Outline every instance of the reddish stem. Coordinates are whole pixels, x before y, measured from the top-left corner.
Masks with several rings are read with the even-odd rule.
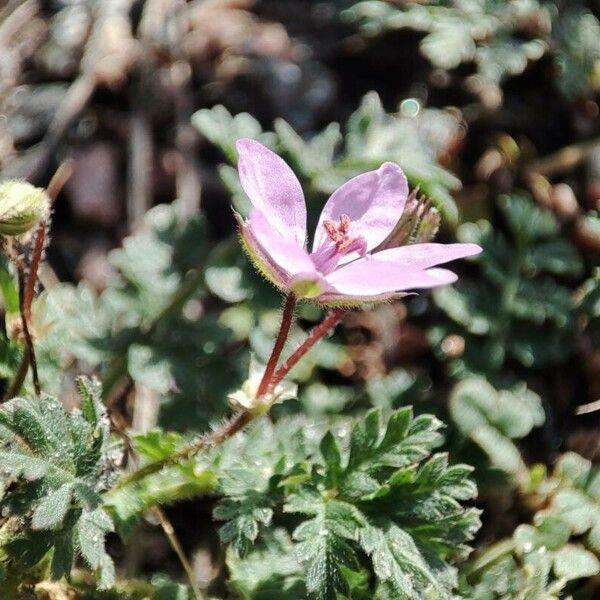
[[[17,267],[19,290],[19,306],[25,343],[25,349],[19,370],[4,400],[10,399],[17,394],[22,386],[28,370],[28,366],[31,366],[33,384],[36,395],[41,395],[41,388],[39,380],[35,350],[30,328],[31,322],[31,310],[38,278],[38,272],[42,260],[49,224],[48,220],[42,220],[38,225],[30,262],[29,271],[26,278],[24,262],[18,254],[14,253],[11,257]],[[51,204],[55,200],[64,185],[72,173],[72,165],[70,161],[65,161],[59,167],[52,178],[46,190]]]
[[[347,310],[346,308],[338,308],[331,311],[321,323],[312,329],[306,340],[299,346],[297,350],[288,357],[274,374],[272,378],[268,389],[272,390],[289,372],[310,349],[339,322]]]
[[[291,292],[286,298],[283,306],[281,324],[275,343],[262,378],[257,391],[256,397],[259,399],[275,387],[271,384],[271,379],[276,368],[278,360],[281,355],[293,321],[294,311],[296,303],[296,297]]]
[[[19,296],[21,320],[23,332],[25,339],[26,350],[23,359],[28,358],[32,373],[32,378],[35,394],[40,397],[41,392],[41,388],[38,374],[37,363],[33,341],[29,327],[29,323],[30,319],[25,306],[25,289],[26,285],[24,272],[22,264],[18,264],[17,269],[19,289]]]
[[[46,237],[47,226],[45,221],[41,221],[38,226],[28,275],[24,290],[23,309],[25,317],[29,322],[31,319],[31,309],[38,277],[38,273],[43,253]]]
[[[285,300],[280,330],[257,393],[257,397],[269,392],[279,383],[304,355],[333,327],[337,324],[347,309],[342,308],[336,309],[329,313],[322,323],[315,327],[300,347],[275,371],[276,363],[280,356],[292,323],[296,298],[291,294]],[[180,451],[176,452],[165,458],[146,465],[122,479],[114,486],[113,491],[135,483],[167,466],[192,458],[198,452],[219,445],[240,431],[258,415],[250,410],[245,410],[237,414],[220,429],[206,435],[200,436]]]

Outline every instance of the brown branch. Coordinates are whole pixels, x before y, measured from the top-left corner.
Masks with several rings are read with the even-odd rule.
[[[142,222],[144,215],[152,206],[153,185],[152,180],[152,167],[154,151],[150,119],[146,105],[150,92],[150,81],[153,74],[150,68],[146,65],[142,65],[133,84],[133,89],[131,93],[131,115],[129,119],[128,152],[127,183],[127,215],[129,231],[134,231]]]
[[[87,105],[96,89],[97,81],[94,73],[83,73],[76,78],[68,89],[65,99],[54,116],[45,136],[35,150],[29,167],[24,175],[26,179],[33,181],[39,181],[69,127],[76,121]]]
[[[35,394],[41,396],[41,388],[38,375],[37,362],[33,340],[29,327],[29,317],[26,311],[25,304],[25,275],[22,261],[18,260],[16,264],[17,268],[19,295],[19,304],[23,333],[25,338],[26,350],[23,356],[28,358],[32,373],[32,378]]]
[[[573,169],[582,161],[592,154],[600,145],[600,137],[594,139],[585,141],[566,146],[551,154],[533,161],[524,166],[526,174],[539,174],[549,177],[559,173]]]
[[[187,576],[196,600],[205,600],[205,596],[200,589],[198,585],[191,565],[183,549],[172,524],[162,509],[158,506],[153,506],[152,511],[160,524],[173,550],[176,554]]]
[[[22,27],[25,27],[38,13],[40,9],[38,0],[26,0],[19,2],[12,2],[17,5],[11,7],[10,3],[1,10],[0,15],[0,47],[3,51],[9,45],[14,37],[18,34]]]

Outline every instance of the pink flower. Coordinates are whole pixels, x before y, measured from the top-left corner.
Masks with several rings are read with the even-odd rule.
[[[401,217],[408,195],[407,180],[400,166],[385,162],[379,169],[356,176],[334,192],[323,208],[315,233],[311,253],[306,249],[306,205],[300,183],[284,160],[255,140],[243,138],[236,143],[239,156],[238,168],[241,184],[253,205],[249,218],[245,222],[238,216],[244,246],[259,271],[282,291],[323,304],[350,304],[390,299],[407,290],[429,288],[454,282],[458,277],[450,271],[432,266],[479,253],[482,249],[474,244],[447,244],[425,243],[402,246],[372,253],[391,233]]]

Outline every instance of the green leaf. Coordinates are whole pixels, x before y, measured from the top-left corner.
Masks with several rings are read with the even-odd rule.
[[[511,440],[525,437],[533,428],[542,425],[545,419],[544,411],[539,397],[523,385],[514,387],[514,391],[506,390],[498,391],[482,378],[471,378],[458,383],[451,392],[449,405],[451,417],[462,434],[482,448],[489,458],[491,465],[509,473],[516,473],[525,466],[518,450]]]
[[[437,431],[443,424],[431,415],[421,415],[413,419],[411,408],[407,407],[396,412],[390,417],[384,430],[381,429],[381,411],[377,409],[370,410],[366,416],[355,425],[351,432],[350,451],[347,468],[345,470],[345,477],[359,470],[371,474],[387,468],[400,468],[423,459],[433,447],[441,442],[441,436]]]
[[[0,455],[3,465],[0,481],[12,482],[0,499],[0,509],[9,511],[14,518],[31,515],[31,520],[25,518],[15,540],[2,541],[2,547],[13,560],[31,567],[52,549],[51,573],[56,579],[70,573],[77,549],[93,569],[100,569],[100,586],[109,587],[114,579],[114,567],[104,548],[105,533],[112,530],[112,522],[102,507],[102,498],[99,493],[109,487],[115,476],[114,462],[120,455],[118,448],[109,446],[109,423],[100,400],[100,388],[96,381],[80,380],[81,408],[67,413],[60,402],[52,397],[16,398],[4,404],[0,410]]]
[[[392,526],[384,531],[371,527],[361,529],[360,542],[364,550],[372,559],[374,571],[379,581],[380,588],[378,593],[381,597],[413,599],[417,600],[434,592],[437,598],[451,598],[450,591],[456,584],[455,576],[449,588],[444,588],[438,580],[438,576],[424,558],[411,536],[397,526]]]
[[[284,529],[279,528],[265,533],[260,544],[252,549],[243,559],[233,552],[227,552],[227,565],[231,573],[229,584],[238,595],[245,600],[296,600],[306,597],[307,593],[304,585],[302,568],[294,552],[292,541]]]
[[[230,162],[237,163],[237,153],[234,142],[241,138],[251,138],[259,140],[269,146],[273,143],[272,134],[263,133],[260,125],[254,117],[247,113],[241,113],[233,117],[223,105],[217,105],[210,109],[201,109],[192,115],[192,122],[202,135],[221,149]]]
[[[510,228],[518,243],[525,244],[537,240],[546,238],[557,234],[559,230],[559,226],[557,221],[550,210],[540,208],[527,196],[514,194],[509,196],[505,195],[500,198],[499,205],[502,210]]]
[[[327,432],[323,438],[320,445],[320,450],[327,468],[326,485],[329,487],[336,487],[339,483],[341,473],[342,469],[341,464],[341,453],[337,441],[331,432]]]
[[[600,34],[600,24],[596,16],[586,8],[576,5],[559,11],[536,0],[524,3],[517,1],[488,1],[409,3],[399,5],[381,0],[366,0],[349,3],[342,14],[346,19],[357,23],[365,35],[372,36],[390,30],[407,28],[426,35],[421,39],[421,51],[435,67],[446,70],[453,69],[466,62],[474,62],[475,74],[466,79],[482,97],[482,101],[495,107],[502,101],[500,86],[508,77],[521,74],[531,63],[551,52],[556,64],[560,91],[569,100],[594,91],[594,67],[600,54],[597,41]],[[534,22],[539,26],[527,30],[525,36],[524,25]]]
[[[445,286],[434,290],[434,298],[437,305],[453,320],[458,323],[470,333],[477,335],[491,335],[497,328],[497,314],[492,311],[490,307],[491,293],[484,288],[477,289],[467,283],[463,283],[453,286]]]
[[[384,417],[381,410],[370,410],[365,417],[356,421],[350,431],[343,425],[344,435],[326,434],[321,440],[319,457],[323,464],[311,471],[311,477],[303,477],[286,497],[284,511],[307,517],[295,530],[293,536],[298,543],[297,550],[307,572],[306,588],[318,598],[331,598],[348,593],[352,581],[361,580],[358,546],[370,557],[377,581],[370,597],[385,598],[405,597],[410,598],[433,597],[448,598],[457,584],[456,573],[445,559],[463,556],[469,551],[465,544],[480,526],[477,509],[464,509],[459,503],[475,497],[476,489],[469,477],[472,469],[465,465],[449,465],[446,454],[431,454],[431,449],[440,443],[439,421],[430,415],[413,416],[411,408],[404,408]]]
[[[67,483],[51,493],[37,505],[33,513],[32,518],[31,525],[33,529],[52,529],[61,524],[70,506],[72,497],[72,483]]]
[[[553,551],[562,548],[567,542],[570,536],[571,530],[568,524],[560,518],[549,516],[541,519],[537,526],[525,524],[518,526],[513,535],[519,553],[527,554],[535,549],[543,548]]]
[[[191,600],[191,593],[186,585],[185,585],[171,581],[167,576],[154,576],[152,582],[154,588],[156,588],[154,593],[152,596],[152,600]]]
[[[106,533],[112,531],[114,528],[112,521],[106,512],[100,508],[93,511],[84,511],[76,526],[78,547],[83,557],[92,569],[96,569],[103,565],[104,557],[105,559],[104,538]]]
[[[269,526],[273,515],[273,510],[270,505],[269,499],[261,494],[246,494],[243,499],[237,500],[230,498],[224,498],[218,503],[213,512],[213,517],[218,520],[228,522],[219,529],[220,540],[226,544],[231,543],[234,551],[241,557],[246,554],[250,546],[257,538],[260,526]]]
[[[301,173],[308,177],[316,177],[324,171],[332,168],[333,164],[335,151],[342,138],[339,125],[335,123],[331,123],[321,132],[313,137],[309,142],[305,142],[288,123],[281,119],[276,119],[274,123],[274,130],[277,135],[279,144],[282,148],[285,154],[289,156],[293,165],[299,169]]]
[[[540,271],[558,275],[567,275],[573,277],[580,277],[583,271],[583,266],[582,261],[574,246],[564,239],[555,239],[540,243],[531,247],[525,257],[525,267],[534,272]]]
[[[328,195],[356,174],[379,167],[385,161],[398,162],[412,185],[417,186],[429,197],[450,223],[455,224],[458,217],[456,205],[450,192],[460,187],[460,181],[438,163],[438,157],[445,145],[459,132],[460,123],[450,112],[433,109],[422,109],[417,118],[403,116],[401,109],[398,115],[386,113],[377,94],[371,92],[365,96],[357,110],[350,117],[347,124],[346,145],[336,152],[341,139],[339,126],[333,122],[306,142],[284,121],[279,119],[274,122],[275,133],[262,132],[259,124],[246,112],[233,116],[222,106],[199,110],[193,117],[193,122],[202,134],[222,151],[231,164],[237,164],[235,141],[241,137],[252,137],[271,147],[278,146],[290,160],[300,176],[307,180],[309,189]],[[240,191],[236,173],[230,168],[220,171],[227,188],[234,194],[233,203],[246,215],[247,203]]]
[[[293,532],[293,538],[297,541],[296,552],[300,560],[305,564],[306,574],[305,578],[307,590],[318,600],[336,600],[336,593],[345,593],[348,587],[343,568],[354,570],[358,568],[356,553],[350,541],[356,541],[362,517],[352,505],[335,500],[321,502],[313,506],[314,518],[304,522]]]
[[[600,50],[598,42],[600,35],[600,22],[596,15],[581,7],[575,6],[571,8],[556,14],[555,26],[558,43],[556,60],[558,67],[558,82],[561,90],[567,98],[576,98],[584,94],[590,93],[594,88],[594,78],[597,66],[597,62],[600,58]]]
[[[600,571],[600,563],[594,554],[582,548],[572,545],[567,545],[554,554],[554,571],[557,577],[570,580],[597,575]]]
[[[51,577],[56,580],[70,575],[75,556],[75,552],[72,528],[65,528],[60,535],[57,535],[54,542],[54,548],[51,565]]]

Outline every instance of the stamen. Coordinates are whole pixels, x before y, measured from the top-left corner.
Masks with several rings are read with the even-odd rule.
[[[344,214],[343,213],[340,217],[340,222],[339,231],[345,235],[348,233],[351,222],[351,221],[348,215]]]
[[[339,220],[339,224],[331,220],[324,220],[323,225],[329,238],[335,245],[335,250],[337,254],[344,255],[354,251],[359,252],[362,256],[366,251],[366,241],[361,236],[354,238],[349,235],[351,220],[347,214],[341,214]]]
[[[350,240],[348,235],[351,222],[351,220],[348,215],[342,214],[340,217],[339,224],[337,224],[333,221],[329,220],[324,221],[323,225],[327,232],[329,239],[337,245],[346,245]]]
[[[334,222],[330,220],[326,220],[323,224],[331,241],[338,243],[342,241],[344,237],[343,233],[339,231],[338,227]]]

